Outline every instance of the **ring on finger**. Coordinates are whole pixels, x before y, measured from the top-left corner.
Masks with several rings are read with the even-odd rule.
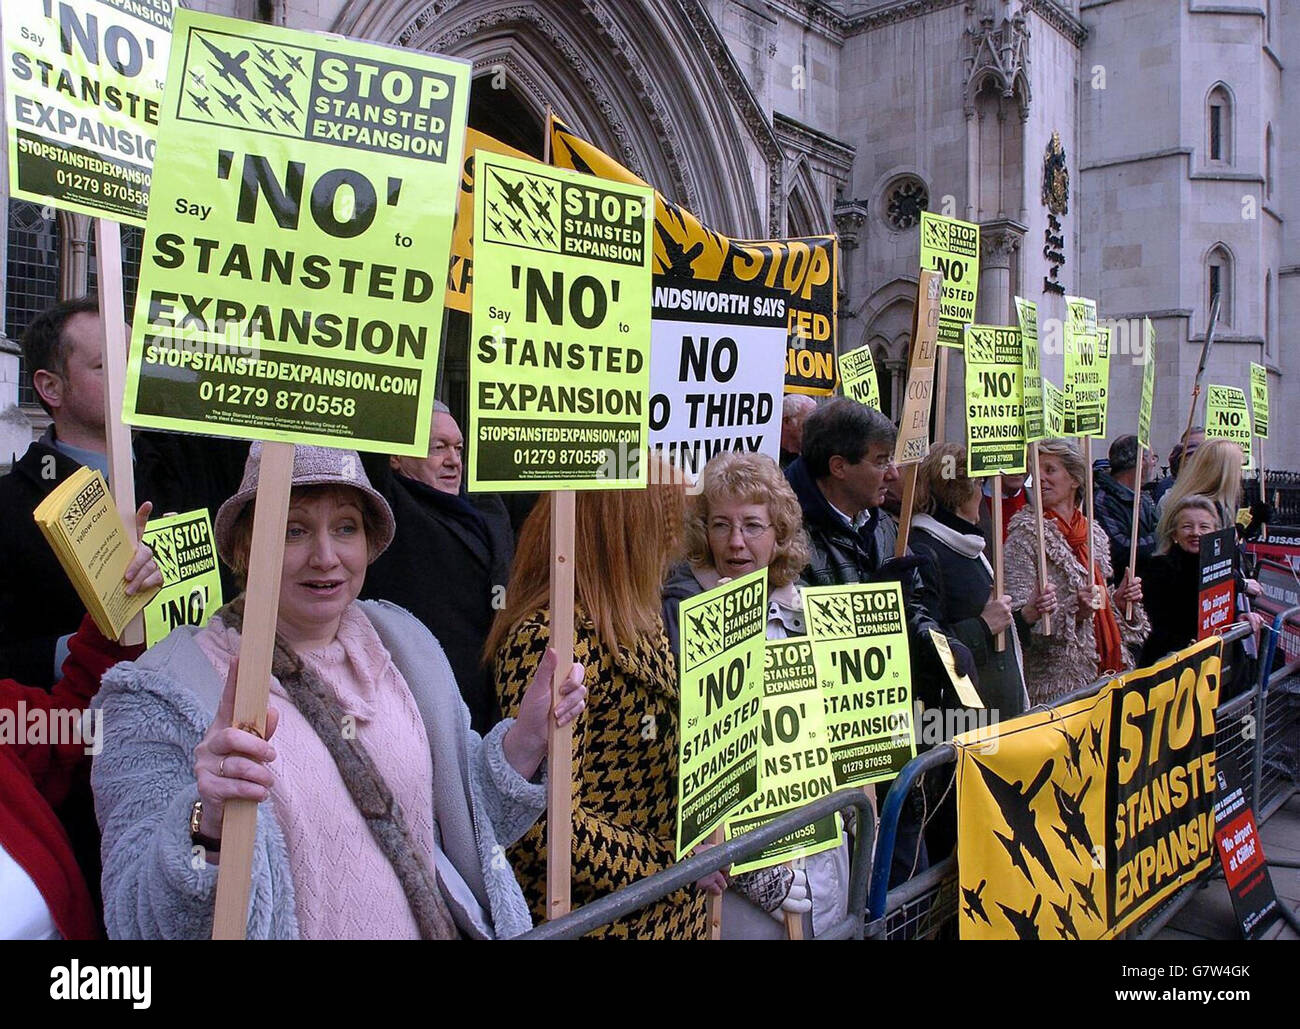
[[[224,777],[224,764],[226,759],[224,756],[219,763],[218,770],[218,777]]]

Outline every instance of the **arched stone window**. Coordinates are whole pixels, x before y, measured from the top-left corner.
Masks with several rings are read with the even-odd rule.
[[[1225,84],[1219,82],[1209,92],[1206,103],[1206,153],[1210,162],[1224,164],[1233,164],[1233,143],[1234,137],[1233,104],[1231,93]]]
[[[1270,200],[1273,194],[1275,158],[1274,151],[1274,137],[1272,128],[1270,124],[1266,126],[1264,162],[1265,198]]]
[[[1273,327],[1274,323],[1273,316],[1273,278],[1271,270],[1266,274],[1264,298],[1264,324],[1263,328],[1264,342],[1264,351],[1266,355],[1273,356]]]
[[[1233,317],[1233,296],[1234,262],[1231,253],[1224,244],[1220,243],[1213,246],[1206,257],[1206,289],[1205,298],[1207,313],[1216,293],[1221,297],[1218,324],[1222,327],[1231,326]]]
[[[62,261],[63,234],[59,219],[53,210],[27,201],[10,199],[9,204],[5,318],[4,332],[10,338],[19,341],[33,317],[59,299],[59,280]],[[19,405],[35,406],[37,402],[27,371],[20,360]]]

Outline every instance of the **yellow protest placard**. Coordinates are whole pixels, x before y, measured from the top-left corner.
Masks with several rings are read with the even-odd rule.
[[[1095,301],[1085,298],[1067,296],[1067,317],[1064,329],[1064,432],[1066,436],[1097,436],[1101,433],[1100,389],[1100,370],[1098,362],[1097,317]]]
[[[1038,336],[1037,304],[1017,296],[1015,302],[1020,333],[1024,420],[1026,442],[1037,442],[1047,438]]]
[[[1253,469],[1252,451],[1252,431],[1250,413],[1244,392],[1238,387],[1210,384],[1207,388],[1205,431],[1207,438],[1225,438],[1237,443],[1243,451],[1243,468],[1248,471]]]
[[[1097,379],[1099,427],[1096,436],[1103,438],[1107,437],[1110,360],[1112,334],[1111,327],[1099,326],[1097,332],[1096,356],[1097,368],[1096,375]]]
[[[475,180],[473,154],[480,149],[525,160],[532,160],[530,156],[486,134],[467,127],[465,135],[464,157],[452,240],[445,299],[446,307],[469,314],[472,308],[473,258],[473,203]]]
[[[123,579],[134,550],[102,474],[82,466],[42,500],[34,512],[34,518],[87,610],[102,633],[110,639],[118,639],[127,625],[145,606],[158,590],[148,590],[127,596]]]
[[[1019,329],[1012,327],[968,325],[965,332],[965,360],[967,415],[967,462],[969,475],[973,477],[1025,472],[1025,441],[1022,381],[1022,349]]]
[[[424,457],[427,449],[437,365],[447,259],[455,210],[469,88],[469,64],[430,55],[179,10],[176,23],[130,353],[124,416],[131,425]]]
[[[959,672],[948,638],[941,631],[931,628],[928,632],[939,658],[959,700],[966,707],[981,709],[985,707],[969,674]]]
[[[201,509],[148,521],[141,541],[150,547],[163,578],[163,586],[144,609],[145,641],[151,647],[182,625],[202,626],[223,603],[222,590],[212,528],[208,510]]]
[[[802,592],[817,675],[825,705],[828,737],[837,786],[858,786],[893,777],[915,754],[915,745],[908,644],[901,587],[897,582],[804,588]]]
[[[0,0],[0,19],[3,23],[5,114],[10,193],[14,197],[137,226],[145,225],[175,0]]]
[[[1046,436],[1050,439],[1062,438],[1065,434],[1065,399],[1064,392],[1048,379],[1043,376],[1044,414]]]
[[[826,734],[824,706],[813,663],[811,644],[807,638],[767,641],[764,648],[764,688],[759,755],[759,789],[752,801],[739,809],[725,824],[728,840],[763,825],[779,814],[803,805],[836,790]],[[732,865],[732,875],[820,853],[840,845],[842,828],[839,813],[834,813],[775,841],[752,860]]]
[[[1254,433],[1262,439],[1268,439],[1269,419],[1269,398],[1267,369],[1262,365],[1251,361],[1250,370],[1251,408],[1253,413]]]
[[[690,289],[697,283],[717,284],[712,295],[745,294],[753,287],[779,293],[785,301],[782,312],[786,327],[785,392],[829,396],[836,384],[838,276],[838,246],[834,235],[778,240],[735,240],[705,226],[692,212],[654,191],[654,274],[656,287]],[[551,120],[552,160],[556,166],[589,172],[605,179],[641,185],[649,185],[620,163],[555,119]],[[711,316],[711,320],[725,325],[725,319]]]
[[[1221,641],[1216,637],[1110,682],[1094,696],[957,736],[959,927],[962,939],[1111,939],[1208,868],[1214,852],[1215,712],[1219,691]]]
[[[1143,373],[1139,412],[1138,431],[1139,445],[1145,449],[1150,449],[1150,434],[1155,382],[1155,356],[1156,336],[1153,324],[1149,318],[1143,318],[1143,329],[1145,341]]]
[[[866,345],[839,357],[840,376],[844,395],[876,410],[880,410],[880,395],[877,375],[870,346]]]
[[[614,489],[644,486],[647,474],[641,456],[648,439],[651,190],[480,151],[476,155],[476,268],[470,353],[470,490]]]
[[[681,602],[678,660],[681,699],[676,833],[677,855],[679,860],[713,832],[735,809],[751,800],[758,788],[761,709],[764,690],[763,655],[767,613],[767,569],[760,569]]]
[[[939,345],[961,349],[964,326],[974,321],[979,278],[979,225],[923,211],[920,222],[920,269],[939,271],[943,276],[943,292],[938,340]]]

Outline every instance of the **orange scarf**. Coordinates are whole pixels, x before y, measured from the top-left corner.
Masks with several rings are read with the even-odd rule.
[[[1108,601],[1108,590],[1098,566],[1094,560],[1092,571],[1093,583],[1102,586],[1103,605],[1094,615],[1093,621],[1098,653],[1098,675],[1121,671],[1125,666],[1123,646],[1118,625]],[[1087,548],[1089,523],[1080,510],[1076,508],[1069,523],[1055,511],[1048,508],[1046,513],[1055,523],[1080,566],[1087,567]]]

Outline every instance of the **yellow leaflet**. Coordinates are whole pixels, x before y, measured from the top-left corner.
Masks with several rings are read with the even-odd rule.
[[[81,600],[103,634],[110,639],[118,639],[126,626],[144,607],[157,591],[147,591],[128,596],[125,592],[124,575],[133,553],[125,528],[111,497],[104,476],[83,466],[51,492],[35,510],[34,517]]]
[[[807,588],[802,589],[816,672],[826,709],[827,733],[837,786],[856,786],[891,778],[916,754],[908,650],[901,586],[896,582]]]
[[[844,395],[876,410],[880,410],[880,396],[877,375],[869,344],[839,357],[840,376]]]
[[[146,646],[152,646],[178,627],[185,625],[201,626],[222,604],[222,589],[210,517],[206,508],[152,520],[147,525],[141,540],[150,547],[163,578],[163,586],[144,610]]]
[[[1268,439],[1269,417],[1269,398],[1267,369],[1263,366],[1251,361],[1250,372],[1251,406],[1253,411],[1254,433],[1262,439]]]
[[[920,269],[938,271],[944,276],[938,340],[939,345],[961,349],[963,327],[974,321],[979,271],[979,226],[953,218],[922,211],[920,225]]]
[[[738,807],[748,802],[757,792],[759,744],[763,690],[763,646],[766,628],[767,570],[760,569],[681,602],[679,651],[680,701],[676,840],[678,860],[711,834]]]
[[[130,353],[124,416],[131,424],[216,435],[346,447],[398,455],[426,455],[441,332],[444,275],[454,219],[469,90],[469,64],[432,55],[178,10],[159,134],[159,148]]]
[[[983,709],[985,706],[968,674],[959,674],[948,639],[944,634],[934,629],[928,629],[929,634],[947,674],[961,703],[966,707]]]
[[[474,156],[480,184],[475,199],[476,268],[470,353],[470,490],[527,491],[554,489],[613,489],[645,486],[646,474],[641,455],[648,438],[651,190],[480,151]]]
[[[1025,471],[1025,450],[1022,378],[1022,349],[1019,329],[1012,327],[969,325],[966,329],[965,368],[966,384],[967,460],[969,475],[977,477]]]
[[[1250,414],[1244,392],[1240,388],[1212,384],[1207,387],[1206,416],[1206,438],[1225,438],[1234,441],[1241,447],[1243,454],[1243,470],[1253,470],[1252,451],[1252,434]]]
[[[1214,637],[1141,670],[1110,681],[1096,696],[959,735],[953,742],[957,749],[959,925],[962,939],[1092,939],[1113,937],[1209,867],[1214,847],[1214,709],[1218,699],[1220,640]]]
[[[143,227],[149,198],[164,80],[171,40],[174,0],[0,0],[0,19],[3,23],[5,114],[10,191],[17,198]]]
[[[811,644],[807,638],[767,641],[764,647],[764,688],[759,755],[759,789],[752,801],[737,811],[726,823],[728,840],[764,824],[779,814],[804,805],[836,790],[825,725],[824,706],[812,659]],[[816,854],[841,845],[841,823],[837,812],[777,840],[751,860],[731,866],[733,875]]]
[[[1046,438],[1047,430],[1044,412],[1043,390],[1040,361],[1036,304],[1017,296],[1015,300],[1021,340],[1021,354],[1025,434],[1027,442],[1037,442]]]

